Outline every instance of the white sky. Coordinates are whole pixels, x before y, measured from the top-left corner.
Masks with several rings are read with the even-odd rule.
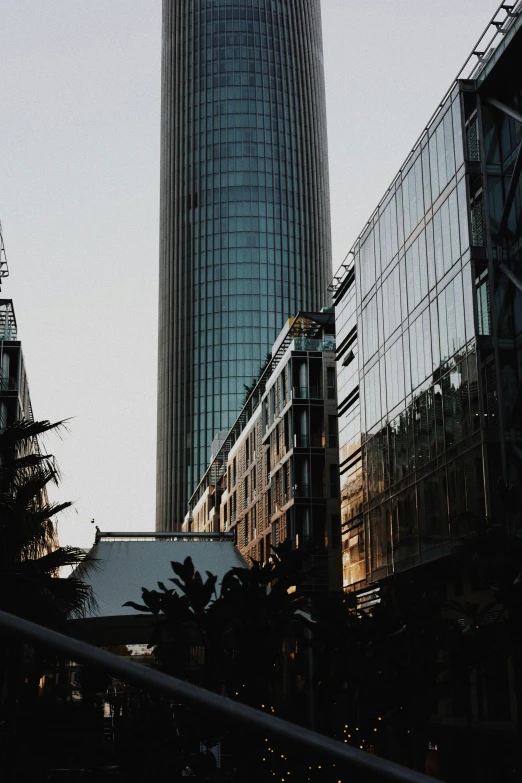
[[[1,296],[13,298],[28,372],[35,417],[54,420],[74,416],[64,439],[50,438],[46,447],[56,455],[65,478],[56,498],[76,500],[75,509],[60,524],[61,543],[90,546],[94,533],[91,518],[103,530],[145,530],[154,528],[155,498],[156,378],[161,0],[3,0],[0,30],[0,66],[2,73],[0,136],[0,212],[10,271]],[[322,0],[328,116],[334,267],[341,262],[496,9],[492,0]]]

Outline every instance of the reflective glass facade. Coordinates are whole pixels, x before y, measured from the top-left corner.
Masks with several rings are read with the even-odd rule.
[[[285,320],[300,310],[318,310],[328,303],[327,287],[331,274],[324,83],[319,0],[165,0],[163,15],[163,84],[161,189],[157,529],[177,527],[185,515],[187,501],[208,463],[210,443],[216,432],[229,429],[240,409],[245,385],[255,376]]]
[[[342,278],[335,293],[336,314],[343,565],[344,588],[353,590],[376,582],[396,572],[426,563],[449,553],[457,541],[486,521],[514,525],[521,510],[509,511],[498,491],[499,481],[509,486],[522,480],[522,274],[522,77],[519,65],[522,48],[522,15],[512,15],[497,50],[491,49],[471,78],[456,82],[347,257]]]
[[[457,85],[399,174],[347,259],[344,277],[336,295],[340,459],[343,537],[343,580],[346,588],[377,581],[393,572],[426,562],[449,552],[453,543],[477,517],[485,515],[483,430],[495,424],[495,409],[483,410],[479,396],[477,342],[487,326],[487,313],[477,328],[474,315],[474,298],[481,295],[487,312],[487,296],[475,284],[474,256],[468,160],[474,151],[465,149],[465,95]]]

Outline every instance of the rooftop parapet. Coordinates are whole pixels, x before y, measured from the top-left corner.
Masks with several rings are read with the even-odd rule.
[[[0,299],[0,340],[5,341],[13,341],[17,340],[17,325],[12,299]],[[1,270],[0,271],[0,278],[2,277]]]
[[[0,222],[0,291],[1,289],[1,282],[2,278],[7,277],[9,273],[8,269],[7,260],[3,238],[2,227]]]

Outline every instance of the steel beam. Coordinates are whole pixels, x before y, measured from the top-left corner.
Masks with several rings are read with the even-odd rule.
[[[522,142],[520,142],[517,155],[513,169],[510,182],[503,209],[498,231],[498,234],[502,236],[506,231],[509,217],[513,204],[518,184],[522,170]]]
[[[494,98],[490,97],[486,97],[483,99],[486,104],[490,105],[516,120],[522,124],[522,114],[515,109],[501,102]]]

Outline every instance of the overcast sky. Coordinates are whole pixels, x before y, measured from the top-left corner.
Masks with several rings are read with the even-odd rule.
[[[156,380],[161,0],[3,0],[0,45],[2,78],[0,136],[0,212],[10,271],[1,296],[13,298],[27,367],[35,417],[55,420],[73,416],[64,439],[49,438],[47,448],[56,455],[65,478],[57,497],[76,501],[74,510],[60,523],[60,542],[89,547],[94,534],[91,518],[103,530],[153,530],[155,509]],[[322,0],[327,95],[334,267],[343,259],[497,7],[491,0]]]

